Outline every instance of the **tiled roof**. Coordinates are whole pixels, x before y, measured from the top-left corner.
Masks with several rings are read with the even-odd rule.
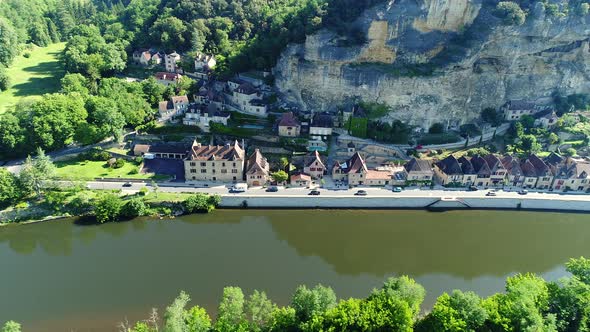
[[[235,91],[242,94],[249,95],[255,94],[259,91],[251,84],[252,83],[246,82],[237,87]]]
[[[485,159],[479,156],[475,156],[470,160],[473,167],[476,172],[476,174],[481,175],[487,176],[491,175],[491,171],[488,164],[485,160]]]
[[[164,112],[168,110],[174,109],[173,104],[169,101],[163,101],[159,102],[159,108],[158,106],[159,111]]]
[[[319,162],[322,167],[325,168],[325,166],[318,151],[315,151],[309,154],[304,157],[304,163],[305,167],[310,167],[315,161]]]
[[[301,173],[297,174],[291,175],[290,180],[291,178],[291,182],[298,181],[302,181],[311,182],[312,180],[311,176],[303,173]]]
[[[259,149],[255,149],[255,151],[249,158],[247,163],[247,167],[246,174],[257,174],[262,173],[267,176],[269,172],[268,167],[268,162],[266,158],[260,153]]]
[[[463,174],[468,175],[476,174],[476,172],[473,165],[469,159],[467,157],[463,156],[459,158],[458,161],[460,163]]]
[[[368,180],[390,180],[392,177],[392,173],[389,171],[368,170],[365,177]]]
[[[554,152],[553,151],[550,155],[545,158],[545,162],[548,164],[552,165],[556,165],[562,163],[564,160],[564,158],[558,154]]]
[[[171,97],[172,104],[173,103],[175,104],[180,103],[188,103],[189,101],[187,96],[185,95],[181,96],[175,96]]]
[[[527,159],[521,164],[521,168],[524,176],[529,177],[536,177],[538,176],[536,170],[534,166],[530,161],[531,160]]]
[[[158,72],[154,75],[155,77],[155,78],[159,80],[176,81],[182,77],[182,75],[175,73],[162,72]]]
[[[365,172],[365,174],[368,170],[368,169],[364,161],[359,153],[357,151],[347,162],[343,163],[339,163],[337,162],[333,168],[337,168],[341,169],[344,173],[361,173]]]
[[[519,160],[515,157],[508,155],[507,155],[502,158],[502,162],[509,175],[518,176],[522,176],[523,172],[520,166]]]
[[[409,162],[404,165],[405,168],[408,173],[413,171],[416,172],[427,172],[432,171],[430,162],[429,161],[415,158],[412,158]]]
[[[448,175],[463,175],[463,171],[457,159],[452,155],[451,155],[446,158],[436,163],[436,166],[443,172]]]
[[[300,126],[299,122],[297,120],[294,116],[292,112],[288,112],[283,114],[279,123],[279,126],[283,126],[292,127]]]
[[[209,146],[211,145],[204,146],[194,142],[191,149],[190,160],[225,160],[229,161],[244,160],[244,151],[239,145],[236,141],[233,145],[228,144],[224,146]]]

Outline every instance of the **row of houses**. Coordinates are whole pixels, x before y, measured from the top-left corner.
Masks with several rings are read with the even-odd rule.
[[[184,71],[178,64],[184,59],[180,54],[175,51],[167,54],[154,48],[149,49],[141,49],[135,50],[132,54],[132,61],[137,65],[145,66],[162,65],[163,63],[166,72],[173,73],[184,73]],[[215,56],[198,52],[193,59],[195,73],[207,73],[215,68],[217,62]]]
[[[490,187],[512,186],[522,188],[585,191],[590,188],[590,164],[587,160],[561,156],[553,152],[547,158],[541,158],[536,155],[521,159],[511,155],[499,156],[492,154],[484,156],[475,156],[471,158],[464,156],[456,159],[453,155],[433,164],[433,171],[439,184],[450,186],[467,186]]]

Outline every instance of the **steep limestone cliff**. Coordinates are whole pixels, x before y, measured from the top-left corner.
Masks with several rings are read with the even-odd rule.
[[[505,26],[492,13],[493,7],[487,6],[484,0],[393,0],[366,11],[354,24],[366,32],[366,44],[348,47],[344,38],[326,30],[307,37],[305,44],[290,45],[284,52],[274,71],[277,85],[285,100],[312,111],[327,110],[351,104],[358,100],[383,102],[391,105],[394,111],[386,118],[399,119],[425,127],[437,122],[458,124],[470,122],[477,118],[482,108],[499,106],[510,99],[527,99],[543,103],[550,102],[552,93],[557,92],[565,94],[590,92],[590,56],[588,44],[590,36],[590,18],[572,15],[565,18],[550,18],[545,16],[543,5],[539,4],[531,10],[525,24],[521,26]]]

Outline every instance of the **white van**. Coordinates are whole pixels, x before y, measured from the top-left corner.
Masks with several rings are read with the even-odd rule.
[[[236,183],[230,190],[231,193],[243,193],[247,191],[248,187],[249,186],[245,183]]]

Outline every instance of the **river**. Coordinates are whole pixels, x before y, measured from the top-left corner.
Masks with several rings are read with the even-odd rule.
[[[390,276],[406,274],[414,278],[427,289],[424,306],[429,307],[442,292],[456,289],[473,290],[484,296],[503,290],[506,276],[519,272],[535,272],[552,281],[566,275],[563,264],[569,257],[590,256],[590,215],[537,212],[495,211],[463,211],[431,212],[411,210],[393,211],[296,210],[218,210],[211,214],[186,216],[172,220],[137,219],[133,221],[100,225],[84,225],[72,219],[27,225],[0,227],[0,323],[9,319],[21,322],[25,331],[116,331],[117,322],[145,319],[153,306],[162,310],[182,290],[188,291],[194,302],[214,312],[224,286],[240,286],[247,294],[256,289],[265,290],[270,297],[281,305],[287,304],[296,286],[300,284],[314,285],[318,283],[332,286],[340,298],[363,297]]]

